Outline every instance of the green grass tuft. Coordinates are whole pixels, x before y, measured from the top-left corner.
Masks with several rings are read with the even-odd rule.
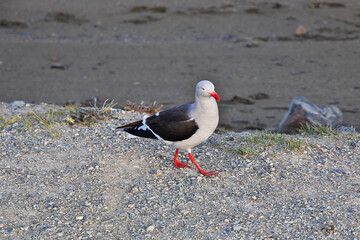
[[[330,126],[322,125],[315,126],[308,123],[305,123],[300,130],[300,133],[305,134],[312,135],[333,136],[338,134],[338,131]]]
[[[357,139],[355,140],[360,140],[360,134],[354,130],[355,131],[339,131],[339,130],[335,128],[335,129],[330,126],[321,125],[315,126],[308,123],[306,123],[299,132],[306,135],[311,135],[328,136],[332,136],[336,138],[337,139],[348,139],[352,140]]]
[[[306,141],[302,139],[298,139],[298,138],[276,133],[274,133],[268,131],[256,132],[255,134],[249,135],[239,139],[242,143],[237,152],[242,156],[255,156],[269,148],[275,147],[276,148],[282,148],[288,151],[299,151],[304,149],[308,147],[314,147]]]
[[[256,147],[252,147],[245,145],[241,145],[243,146],[240,146],[238,150],[238,154],[241,156],[246,156],[248,157],[253,156],[257,154],[258,150]]]

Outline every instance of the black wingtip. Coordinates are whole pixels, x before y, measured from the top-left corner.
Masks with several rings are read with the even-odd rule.
[[[126,132],[135,136],[147,138],[157,138],[150,130],[146,129],[147,130],[139,129],[143,124],[143,121],[141,120],[134,122],[121,126],[116,127],[116,129],[122,129]]]
[[[142,120],[141,120],[134,122],[121,126],[116,127],[116,129],[121,129],[126,128],[124,129],[129,128],[133,128],[137,126],[141,126],[142,124]]]

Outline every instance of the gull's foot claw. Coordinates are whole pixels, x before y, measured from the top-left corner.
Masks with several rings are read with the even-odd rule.
[[[188,165],[181,162],[177,160],[174,160],[174,166],[177,168],[186,168],[184,167],[190,168],[190,166],[188,166]]]
[[[210,177],[212,175],[217,175],[220,173],[215,173],[212,171],[205,171],[201,170],[203,171],[198,171],[205,176]]]

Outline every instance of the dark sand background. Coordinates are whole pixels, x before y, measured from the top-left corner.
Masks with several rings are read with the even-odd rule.
[[[9,102],[17,100],[34,103],[43,102],[61,104],[68,102],[79,103],[97,95],[103,100],[108,98],[117,100],[120,107],[125,105],[127,100],[139,103],[151,104],[156,100],[158,104],[165,104],[164,108],[193,101],[195,84],[201,79],[208,79],[214,82],[222,101],[220,102],[221,126],[235,130],[272,128],[277,127],[293,97],[300,95],[321,106],[334,104],[342,110],[344,125],[360,128],[360,0],[326,2],[322,4],[312,4],[317,1],[201,1],[119,1],[111,0],[99,1],[79,0],[75,1],[15,0],[2,0],[0,6],[0,101]],[[229,102],[235,95],[251,100],[253,104]],[[249,95],[265,92],[270,98],[257,100],[251,99]],[[294,34],[300,24],[308,31],[305,36],[299,37]],[[64,65],[66,69],[50,68],[54,62]]]

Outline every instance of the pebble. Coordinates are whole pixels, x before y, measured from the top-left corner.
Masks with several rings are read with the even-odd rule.
[[[151,225],[152,226],[148,226],[146,230],[148,232],[154,232],[155,228],[155,226]]]
[[[243,227],[239,224],[235,224],[234,226],[233,224],[233,230],[236,231],[240,231],[242,228]]]
[[[25,102],[23,101],[13,101],[11,104],[12,106],[20,108],[25,106]]]

